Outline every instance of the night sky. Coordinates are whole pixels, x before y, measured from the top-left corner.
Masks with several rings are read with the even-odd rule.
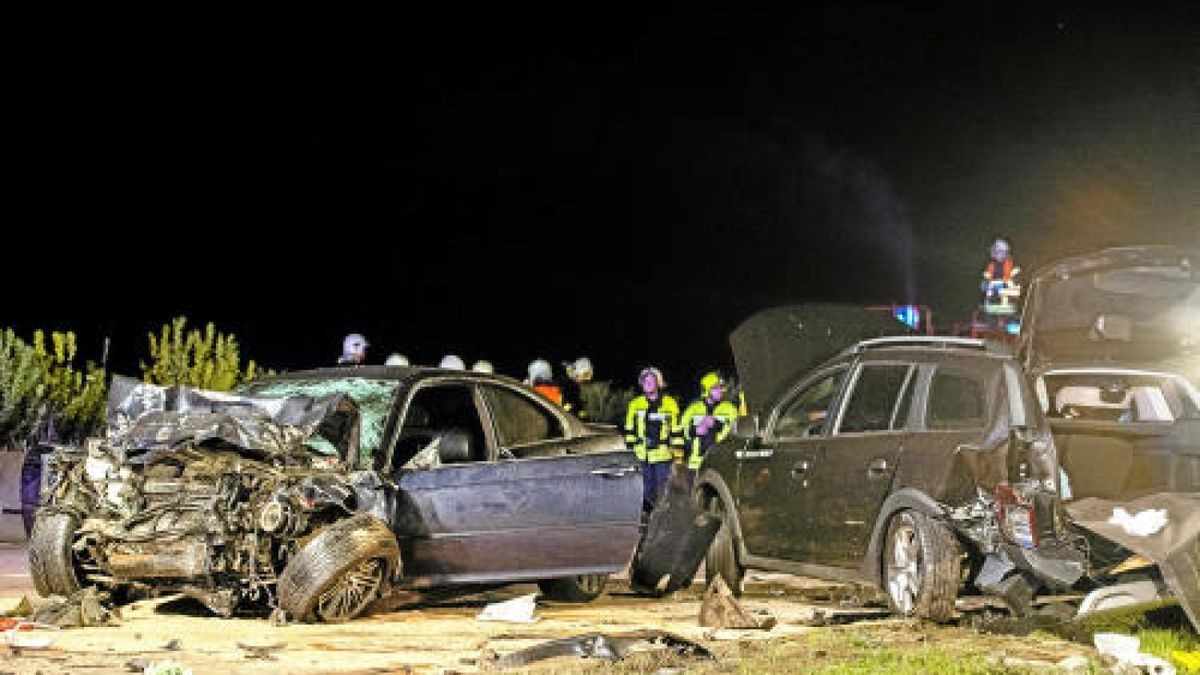
[[[1016,259],[1027,270],[1064,254],[1127,242],[1200,244],[1200,121],[1197,13],[1188,4],[1011,2],[777,4],[772,10],[683,4],[657,9],[563,2],[558,9],[440,3],[437,11],[391,2],[387,11],[295,2],[273,6],[211,3],[37,5],[6,21],[13,73],[4,96],[6,283],[0,325],[75,329],[88,358],[97,358],[103,336],[113,337],[112,365],[131,374],[146,350],[144,334],[179,313],[238,334],[245,355],[284,370],[334,363],[346,331],[366,333],[373,363],[397,349],[426,364],[451,351],[521,376],[530,358],[592,357],[600,377],[631,381],[639,365],[656,362],[684,392],[702,368],[730,364],[726,333],[758,307],[810,300],[867,304],[913,301],[932,306],[940,328],[968,318],[991,238],[1009,235]]]

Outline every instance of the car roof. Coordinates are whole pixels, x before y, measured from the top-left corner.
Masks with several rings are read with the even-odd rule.
[[[353,377],[408,382],[437,377],[451,377],[476,381],[493,382],[511,385],[521,385],[520,381],[507,376],[491,373],[484,373],[476,371],[417,366],[396,366],[369,365],[365,366],[337,366],[278,373],[254,382],[282,380],[316,380],[337,379]]]
[[[922,358],[937,357],[949,355],[993,359],[1013,359],[1013,351],[1009,345],[998,342],[979,339],[948,336],[896,336],[864,340],[854,344],[841,352],[831,361],[861,354],[894,354]]]

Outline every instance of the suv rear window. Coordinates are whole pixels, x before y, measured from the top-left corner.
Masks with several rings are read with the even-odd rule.
[[[934,373],[929,389],[926,422],[927,428],[937,430],[982,428],[986,423],[986,391],[983,379],[979,376],[961,371],[940,368]]]

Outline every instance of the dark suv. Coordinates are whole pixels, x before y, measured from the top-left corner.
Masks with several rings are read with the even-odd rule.
[[[709,582],[719,573],[736,593],[748,567],[875,584],[886,590],[892,609],[899,614],[941,619],[949,618],[964,580],[1018,605],[1027,604],[1038,587],[1067,588],[1080,579],[1086,566],[1083,556],[1069,544],[1057,494],[1059,473],[1052,437],[1025,376],[1005,348],[963,338],[887,337],[861,341],[798,376],[782,378],[774,395],[747,396],[757,404],[736,435],[706,455],[697,486],[702,503],[725,519],[705,558]],[[740,371],[754,354],[797,354],[774,338],[749,345],[752,351],[736,354],[743,386],[755,387]],[[778,331],[813,332],[808,342],[825,340],[830,331],[812,329],[813,321],[776,311]],[[773,369],[747,367],[748,371],[767,373]]]

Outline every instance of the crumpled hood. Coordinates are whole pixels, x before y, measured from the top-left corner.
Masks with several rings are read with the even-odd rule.
[[[909,327],[885,313],[868,311],[858,306],[823,304],[803,304],[764,309],[750,316],[729,335],[740,385],[744,392],[750,414],[760,413],[781,387],[857,341],[874,337],[911,334]]]
[[[342,394],[323,397],[293,396],[272,398],[241,396],[183,386],[163,387],[116,375],[110,387],[108,405],[108,444],[128,458],[152,450],[168,450],[185,443],[200,444],[217,441],[267,457],[314,453],[303,444],[325,425],[339,424],[341,433],[352,444],[350,457],[357,456],[357,410],[352,400]]]
[[[1033,275],[1025,305],[1019,351],[1022,362],[1033,372],[1064,363],[1136,364],[1142,367],[1200,358],[1200,250],[1167,246],[1145,246],[1108,249],[1057,261],[1039,270]]]
[[[1120,501],[1091,498],[1066,504],[1067,512],[1075,523],[1158,564],[1167,585],[1187,614],[1194,628],[1200,631],[1200,569],[1195,562],[1200,553],[1200,493],[1158,493],[1132,500]],[[1109,522],[1118,506],[1133,516],[1149,509],[1162,509],[1166,515],[1166,525],[1156,532],[1144,535],[1130,533],[1124,527]]]

